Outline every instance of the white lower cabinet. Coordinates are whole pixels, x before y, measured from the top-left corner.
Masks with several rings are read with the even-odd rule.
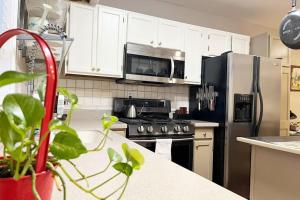
[[[125,11],[119,9],[103,6],[98,6],[94,7],[77,3],[71,3],[68,24],[69,33],[70,37],[74,38],[74,42],[70,48],[69,56],[66,64],[65,73],[68,74],[74,74],[98,76],[113,77],[122,77],[123,55],[123,50],[125,42],[126,26]]]
[[[194,149],[193,166],[193,171],[203,177],[209,179],[207,180],[212,180],[213,157],[213,128],[196,128],[195,131]]]

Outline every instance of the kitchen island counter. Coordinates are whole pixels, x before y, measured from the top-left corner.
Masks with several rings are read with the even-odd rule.
[[[250,199],[257,200],[279,200],[283,199],[290,200],[295,200],[299,199],[300,195],[299,184],[300,186],[300,174],[298,173],[300,170],[300,138],[296,136],[277,137],[272,136],[268,137],[258,137],[248,138],[238,137],[237,140],[251,145],[251,172],[250,195]]]
[[[247,143],[253,145],[281,151],[289,153],[298,154],[300,155],[300,137],[296,136],[286,136],[282,137],[278,136],[270,136],[268,137],[253,137],[251,138],[237,137],[237,140],[241,142]]]
[[[145,163],[139,171],[135,171],[129,181],[128,187],[122,199],[129,200],[152,200],[156,199],[171,200],[197,200],[201,199],[210,200],[245,200],[245,199],[210,181],[165,159],[119,135],[112,132],[109,136],[105,148],[111,147],[121,153],[121,144],[126,143],[131,147],[139,149],[145,158]],[[84,155],[74,161],[79,169],[88,174],[102,170],[108,162],[108,158],[105,151],[101,152],[97,152]],[[67,199],[82,199],[87,200],[94,198],[83,192],[78,189],[67,180]],[[84,143],[89,147],[96,146],[95,142],[101,138],[101,134],[97,134],[89,132],[80,131],[78,132]],[[120,177],[120,179],[113,180],[105,187],[98,192],[104,196],[123,183],[124,177]],[[110,168],[105,175],[97,177],[91,181],[91,185],[99,184],[117,172]],[[62,193],[55,189],[51,198],[57,200],[62,199]],[[117,195],[110,199],[116,199]],[[75,173],[72,169],[70,173]],[[98,139],[94,137],[97,135]]]

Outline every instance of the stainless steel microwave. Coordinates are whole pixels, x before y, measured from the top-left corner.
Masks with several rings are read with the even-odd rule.
[[[154,83],[183,84],[185,76],[185,53],[181,51],[177,50],[155,47],[144,45],[132,43],[128,43],[125,45],[124,74],[124,80],[135,82]]]

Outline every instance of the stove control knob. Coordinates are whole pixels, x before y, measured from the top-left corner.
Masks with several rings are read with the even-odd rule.
[[[137,128],[138,133],[143,133],[145,129],[144,126],[143,127],[142,125]]]
[[[178,125],[174,127],[174,131],[177,132],[177,133],[181,131],[181,127]]]
[[[183,132],[186,132],[184,133],[189,132],[189,126],[184,126],[183,128]]]
[[[168,130],[167,126],[162,126],[161,129],[162,133],[167,133],[168,131]]]
[[[147,132],[149,133],[153,133],[153,129],[154,131],[153,126],[149,126],[148,128],[147,126]]]

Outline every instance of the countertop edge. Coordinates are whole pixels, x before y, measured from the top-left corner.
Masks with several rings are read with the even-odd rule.
[[[202,121],[194,120],[190,120],[190,124],[195,127],[198,128],[202,128],[200,127],[206,128],[210,128],[219,127],[219,123],[214,122]]]
[[[253,139],[241,137],[237,137],[237,141],[247,143],[247,144],[254,145],[262,147],[269,148],[275,150],[283,151],[286,152],[300,155],[300,149],[298,149],[290,148],[274,144],[266,142],[260,141]]]

